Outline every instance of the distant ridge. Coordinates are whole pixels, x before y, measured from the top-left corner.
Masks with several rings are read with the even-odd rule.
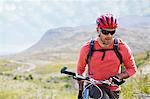
[[[17,55],[24,57],[28,57],[30,60],[30,58],[39,60],[53,60],[53,61],[60,58],[69,59],[73,58],[74,60],[77,59],[81,46],[87,41],[91,39],[92,37],[96,37],[97,35],[95,27],[97,27],[93,24],[90,25],[73,27],[64,27],[52,29],[48,30],[38,42],[34,45],[28,49]],[[150,28],[150,24],[148,21],[150,18],[150,17],[138,17],[133,16],[129,17],[126,17],[119,20],[120,21],[120,25],[118,29],[117,30],[116,36],[124,40],[130,47],[134,54],[135,53],[142,52],[150,50]]]

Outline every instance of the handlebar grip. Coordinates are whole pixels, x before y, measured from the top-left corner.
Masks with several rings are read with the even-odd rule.
[[[67,67],[63,67],[61,70],[61,73],[64,73],[66,71]]]
[[[76,73],[68,71],[66,71],[67,67],[63,67],[61,70],[61,73],[67,74],[72,76],[76,76]]]
[[[66,71],[63,73],[66,74],[73,76],[77,76],[76,75],[74,72]]]
[[[126,82],[124,81],[126,80],[120,80],[122,81],[117,84],[120,85]]]

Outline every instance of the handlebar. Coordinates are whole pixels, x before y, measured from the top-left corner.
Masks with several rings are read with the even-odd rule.
[[[73,72],[67,71],[67,67],[63,67],[61,70],[62,75],[63,74],[66,74],[70,76],[74,79],[77,80],[81,80],[94,84],[102,84],[108,86],[117,86],[119,85],[115,84],[109,80],[96,80],[92,78],[86,77],[79,75],[77,75],[77,74]]]
[[[73,79],[78,80],[82,80],[88,82],[88,84],[84,89],[82,93],[82,96],[86,97],[90,96],[88,94],[88,88],[92,85],[96,87],[99,91],[100,93],[100,97],[97,99],[102,99],[103,95],[104,95],[102,90],[101,89],[97,84],[99,84],[107,86],[120,86],[116,84],[113,84],[115,83],[111,81],[113,80],[96,80],[92,78],[82,76],[70,71],[67,71],[67,67],[63,67],[61,70],[62,75],[63,74],[66,74],[72,77]]]

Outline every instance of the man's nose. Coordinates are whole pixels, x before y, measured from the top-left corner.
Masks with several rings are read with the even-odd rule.
[[[112,35],[110,33],[106,36],[111,37]]]

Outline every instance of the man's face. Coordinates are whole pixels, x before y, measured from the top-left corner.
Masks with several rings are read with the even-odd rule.
[[[104,44],[108,45],[112,43],[114,34],[115,34],[115,29],[99,29],[99,32],[98,33],[100,34],[100,38]]]

